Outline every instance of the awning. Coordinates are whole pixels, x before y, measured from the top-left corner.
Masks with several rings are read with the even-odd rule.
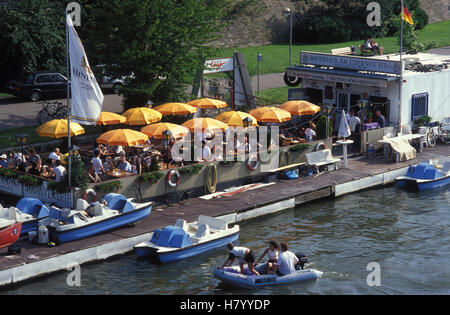
[[[379,87],[387,87],[387,83],[390,81],[394,81],[398,80],[398,77],[394,75],[385,75],[381,74],[365,73],[354,71],[349,71],[338,69],[327,69],[315,67],[301,66],[286,67],[287,76],[292,77],[299,77],[303,79],[317,80],[343,83]]]

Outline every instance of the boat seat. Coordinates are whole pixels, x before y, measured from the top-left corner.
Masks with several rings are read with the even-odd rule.
[[[226,220],[219,219],[215,218],[209,216],[199,215],[197,224],[199,225],[204,224],[209,225],[207,226],[211,229],[218,230],[226,230],[228,225]]]
[[[449,172],[450,172],[450,162],[445,162],[444,164],[441,172],[444,174],[445,174]]]
[[[89,208],[89,204],[86,200],[80,199],[77,200],[77,205],[76,210],[79,211],[85,211]]]
[[[177,219],[175,223],[175,227],[179,227],[183,229],[186,233],[188,231],[189,227],[186,221],[186,220],[181,219]]]
[[[203,238],[205,238],[209,236],[210,234],[210,230],[208,225],[206,224],[199,224],[198,227],[197,231],[193,237],[192,238],[193,242],[197,243]]]

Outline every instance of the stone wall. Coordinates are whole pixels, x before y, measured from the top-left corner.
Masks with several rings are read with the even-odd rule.
[[[450,19],[450,1],[448,0],[420,0],[421,6],[427,13],[429,17],[429,23],[433,23]]]

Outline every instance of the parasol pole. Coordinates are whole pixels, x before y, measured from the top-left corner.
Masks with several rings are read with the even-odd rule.
[[[65,28],[66,26],[66,58],[67,80],[67,106],[68,110],[67,114],[68,118],[68,153],[69,151],[68,158],[68,174],[69,178],[68,179],[69,187],[71,187],[71,164],[72,164],[70,151],[71,145],[71,130],[70,126],[71,116],[71,104],[69,95],[70,91],[70,85],[69,87],[70,77],[70,71],[69,50],[69,38],[67,20],[68,15],[66,10]]]

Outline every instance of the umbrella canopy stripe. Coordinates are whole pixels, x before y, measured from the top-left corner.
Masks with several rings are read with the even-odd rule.
[[[210,118],[194,118],[182,124],[182,126],[186,127],[187,128],[192,132],[202,132],[206,131],[215,132],[221,132],[225,131],[228,127],[228,125],[220,121]]]
[[[97,143],[109,145],[134,146],[141,144],[143,144],[148,140],[148,136],[143,133],[129,129],[118,129],[116,130],[112,130],[107,132],[103,134],[97,139]]]
[[[168,130],[172,133],[173,138],[177,139],[187,135],[188,133],[189,135],[189,129],[185,127],[178,125],[170,123],[157,123],[155,124],[149,125],[141,129],[141,132],[155,139],[162,139],[163,137],[163,133]]]
[[[201,99],[194,100],[187,103],[188,104],[197,107],[201,109],[213,109],[224,108],[228,106],[229,105],[225,102],[220,100],[208,98],[199,98]]]
[[[127,119],[123,116],[115,113],[109,112],[101,112],[97,122],[97,125],[111,125],[125,123]]]
[[[320,111],[320,107],[316,105],[306,101],[290,101],[281,105],[280,108],[285,110],[291,113],[291,115],[313,115]]]
[[[127,119],[127,124],[132,125],[145,125],[153,123],[158,122],[162,119],[162,114],[159,112],[155,110],[149,108],[143,107],[139,107],[137,108],[133,108],[126,111],[121,115],[125,116]]]
[[[258,126],[257,121],[257,119],[251,115],[245,112],[237,111],[229,111],[221,114],[215,117],[215,119],[227,124],[228,126],[239,127],[244,127],[244,119],[249,118],[252,120],[252,126]]]
[[[68,136],[68,123],[66,119],[56,119],[45,123],[37,128],[36,130],[39,136],[44,137],[59,138],[63,138]],[[71,136],[75,136],[86,133],[85,132],[84,128],[79,124],[71,121],[70,126]]]
[[[277,123],[285,122],[291,120],[291,115],[288,111],[275,107],[263,107],[250,111],[250,115],[254,116],[257,120],[259,122],[270,123],[268,122]]]
[[[184,115],[191,114],[197,112],[197,108],[193,106],[187,104],[181,103],[168,103],[156,107],[153,109],[159,112],[163,115]]]

